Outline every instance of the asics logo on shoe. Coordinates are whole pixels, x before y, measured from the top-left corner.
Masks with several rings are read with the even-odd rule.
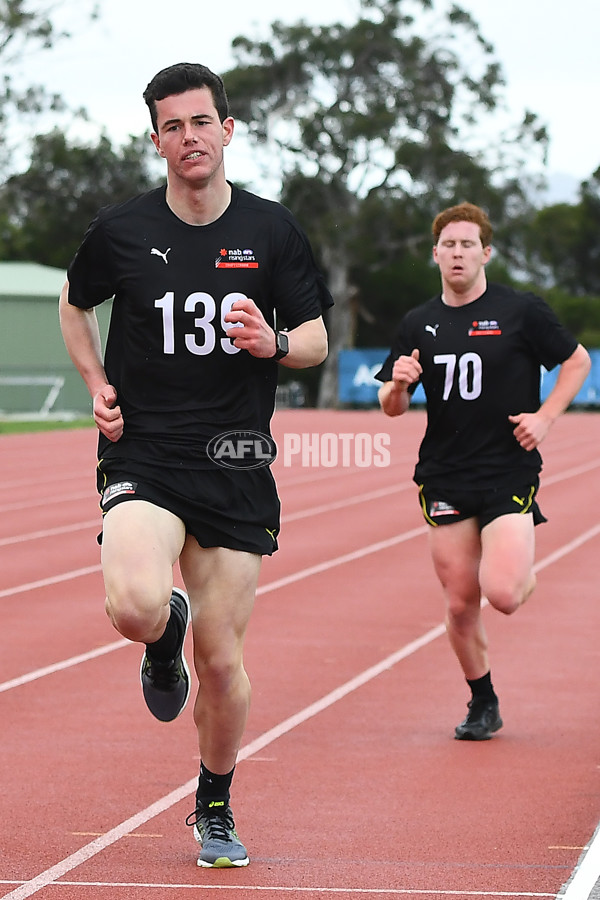
[[[222,808],[226,806],[226,805],[225,801],[210,801],[208,805],[209,808],[213,808],[220,807]]]
[[[168,264],[167,254],[170,252],[171,248],[168,248],[164,253],[157,249],[153,247],[151,250],[151,255],[155,255],[159,256],[164,260],[165,264]]]
[[[525,498],[520,498],[515,495],[512,496],[513,501],[514,501],[521,506],[524,506],[525,502]]]

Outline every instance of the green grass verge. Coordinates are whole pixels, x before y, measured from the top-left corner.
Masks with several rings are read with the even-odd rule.
[[[58,420],[34,420],[30,421],[0,420],[0,435],[7,434],[42,432],[90,427],[94,427],[94,422],[92,418],[82,418],[68,421]]]

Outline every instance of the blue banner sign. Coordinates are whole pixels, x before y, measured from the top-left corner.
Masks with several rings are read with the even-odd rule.
[[[389,351],[385,348],[341,350],[338,360],[338,393],[340,403],[372,406],[378,404],[377,393],[381,383],[373,377],[380,369]],[[591,350],[590,354],[592,361],[592,368],[582,388],[573,402],[573,406],[600,406],[600,350]],[[549,372],[542,368],[541,399],[545,400],[555,383],[559,367]],[[420,384],[414,394],[412,403],[417,404],[426,402],[423,390]]]

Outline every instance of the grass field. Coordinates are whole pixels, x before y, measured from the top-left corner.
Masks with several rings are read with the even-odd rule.
[[[7,419],[5,420],[0,419],[0,435],[6,434],[27,433],[70,429],[88,427],[92,427],[94,423],[91,417],[65,421],[63,420],[40,420],[20,421]]]

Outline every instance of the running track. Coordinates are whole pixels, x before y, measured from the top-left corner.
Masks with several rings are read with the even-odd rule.
[[[491,741],[475,745],[452,740],[454,726],[464,717],[467,692],[444,636],[440,591],[432,573],[411,474],[425,418],[419,410],[393,421],[376,412],[280,411],[274,419],[280,454],[275,464],[284,510],[280,553],[266,561],[247,643],[246,664],[253,683],[253,706],[234,784],[233,805],[238,828],[253,861],[248,869],[215,871],[196,868],[195,844],[183,820],[192,808],[198,762],[190,710],[169,726],[154,721],[143,705],[138,679],[140,648],[120,639],[105,620],[97,544],[98,514],[94,483],[94,430],[0,437],[0,602],[1,606],[0,703],[3,814],[0,818],[0,897],[48,900],[186,900],[203,896],[241,900],[296,897],[383,898],[588,898],[600,874],[600,840],[592,840],[600,817],[600,718],[598,714],[598,637],[600,629],[596,566],[600,552],[600,414],[572,413],[561,418],[546,441],[540,503],[550,522],[537,529],[538,590],[532,599],[510,620],[486,608],[494,683],[500,695],[505,728]],[[303,465],[299,456],[285,460],[281,451],[287,435],[386,433],[392,440],[390,466],[356,466],[351,443],[349,465]]]

